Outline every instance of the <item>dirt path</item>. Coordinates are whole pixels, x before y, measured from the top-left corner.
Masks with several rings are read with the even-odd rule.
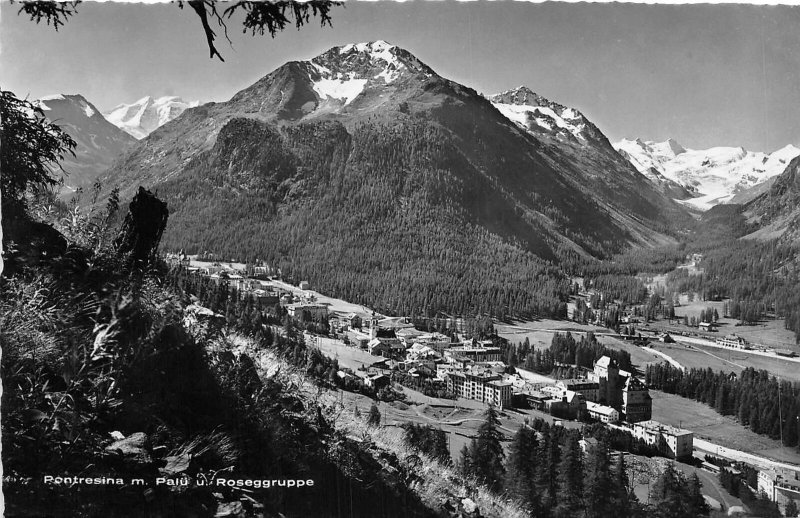
[[[725,458],[736,461],[744,462],[762,469],[783,468],[800,472],[800,465],[777,461],[753,454],[730,448],[705,440],[694,437],[694,448]]]
[[[650,352],[659,356],[663,358],[674,367],[683,371],[687,369],[670,356],[665,353],[656,350],[648,347],[642,347],[642,349]]]

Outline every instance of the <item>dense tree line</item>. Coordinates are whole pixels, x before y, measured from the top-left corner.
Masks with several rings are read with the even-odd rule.
[[[592,332],[588,332],[577,340],[570,332],[562,333],[558,332],[553,335],[550,347],[537,349],[531,346],[529,339],[517,344],[501,343],[501,351],[505,364],[512,366],[518,366],[531,371],[547,374],[553,373],[558,367],[565,368],[574,367],[576,373],[583,369],[593,369],[595,362],[605,355],[615,360],[621,369],[632,372],[633,368],[629,352],[608,348],[598,342],[596,337]]]
[[[619,368],[630,372],[633,368],[630,355],[627,351],[608,348],[598,342],[594,333],[588,332],[580,336],[580,340],[576,340],[571,333],[554,333],[549,351],[552,355],[554,362],[564,364],[570,364],[592,370],[595,362],[604,356],[608,356],[618,364]]]
[[[591,299],[593,308],[602,308],[604,303],[618,301],[626,306],[636,304],[640,304],[645,301],[648,295],[648,291],[639,277],[610,274],[602,274],[591,277],[588,276],[584,278],[584,285],[587,289],[591,288],[596,290],[603,296],[596,299]]]
[[[564,250],[560,255],[561,263],[566,271],[573,275],[582,276],[586,278],[596,278],[604,275],[615,276],[635,276],[641,273],[657,274],[670,272],[684,261],[687,253],[686,245],[682,244],[650,248],[632,248],[609,258],[605,260],[601,260],[580,255],[571,251]]]
[[[646,381],[650,387],[705,403],[721,414],[735,417],[742,425],[747,426],[754,432],[766,435],[773,439],[782,439],[785,446],[799,446],[798,433],[800,427],[800,384],[780,381],[765,370],[745,369],[738,376],[732,373],[714,372],[710,369],[694,369],[684,372],[665,363],[647,366]]]
[[[438,332],[452,337],[462,328],[465,335],[480,339],[493,336],[495,335],[494,324],[492,318],[488,316],[483,316],[467,317],[459,319],[443,315],[429,318],[415,314],[410,317],[411,322],[418,330],[430,332]]]
[[[437,380],[420,376],[414,377],[402,371],[393,371],[391,374],[391,380],[411,389],[419,392],[426,396],[445,399],[456,399],[455,395],[448,391],[444,382]]]
[[[517,432],[512,440],[503,470],[495,464],[493,468],[479,474],[520,502],[536,517],[556,518],[582,516],[593,518],[657,516],[667,518],[695,518],[708,515],[709,510],[700,492],[701,485],[696,476],[688,478],[675,471],[671,464],[653,483],[649,506],[639,502],[633,491],[633,484],[629,477],[624,454],[612,454],[612,446],[607,435],[597,432],[598,442],[584,453],[580,445],[581,431],[552,426],[539,420],[532,427],[524,426]],[[463,450],[460,466],[468,465],[472,458],[468,450]]]

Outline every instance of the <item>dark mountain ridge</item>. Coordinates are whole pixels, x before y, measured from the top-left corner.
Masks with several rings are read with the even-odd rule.
[[[764,192],[743,205],[744,214],[751,224],[757,225],[760,229],[750,236],[763,239],[777,238],[789,242],[797,242],[800,238],[800,157],[795,157],[787,166],[783,173],[775,177],[768,189]]]

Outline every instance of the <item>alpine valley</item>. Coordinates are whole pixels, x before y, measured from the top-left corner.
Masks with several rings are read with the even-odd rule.
[[[682,189],[675,184],[654,185],[615,151],[601,131],[576,110],[565,109],[523,88],[486,98],[465,86],[443,78],[409,52],[381,41],[336,47],[311,60],[289,62],[226,101],[192,108],[153,132],[116,162],[103,181],[106,187],[120,186],[124,200],[140,185],[154,190],[169,204],[171,215],[163,243],[165,248],[195,253],[212,250],[224,257],[267,261],[295,278],[307,278],[324,290],[356,299],[366,291],[373,307],[402,312],[425,306],[435,310],[564,314],[563,278],[548,265],[566,257],[606,257],[634,245],[649,247],[671,243],[693,223],[687,211],[663,192]],[[383,290],[388,278],[393,288]]]

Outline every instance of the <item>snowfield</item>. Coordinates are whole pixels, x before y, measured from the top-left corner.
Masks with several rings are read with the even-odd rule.
[[[347,105],[363,91],[367,81],[366,79],[321,79],[313,83],[312,88],[319,95],[321,99],[330,98],[344,100],[344,105]]]
[[[144,138],[153,131],[181,115],[186,109],[199,106],[199,101],[187,102],[176,96],[167,96],[154,99],[150,96],[146,96],[130,104],[120,104],[109,112],[103,114],[107,120],[127,133],[138,139]]]
[[[703,150],[687,149],[672,139],[662,142],[623,139],[614,144],[615,148],[633,164],[638,170],[647,176],[659,174],[684,186],[698,196],[679,202],[701,210],[707,210],[715,205],[728,202],[738,193],[768,180],[782,173],[792,159],[800,154],[800,149],[792,145],[788,145],[770,154],[759,152],[748,151],[741,147],[715,147]]]

